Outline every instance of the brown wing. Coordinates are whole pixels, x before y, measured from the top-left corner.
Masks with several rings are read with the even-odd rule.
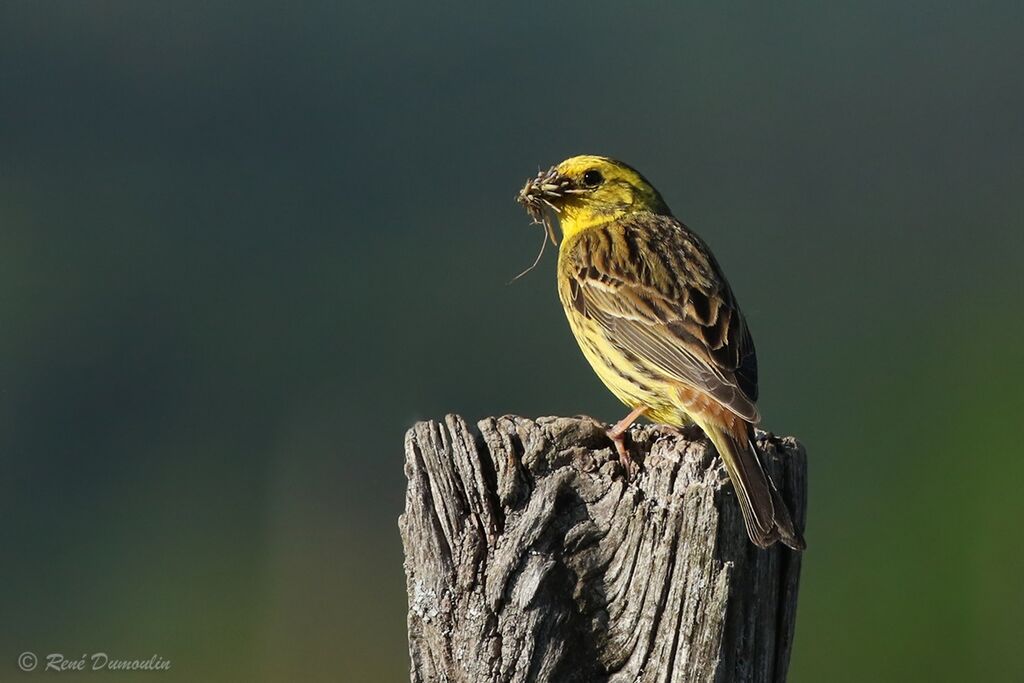
[[[641,214],[581,233],[562,270],[569,279],[569,296],[576,311],[598,323],[608,343],[628,356],[637,357],[667,377],[705,392],[748,422],[760,421],[756,406],[757,378],[756,356],[752,339],[728,284],[709,250],[695,234],[671,217]]]

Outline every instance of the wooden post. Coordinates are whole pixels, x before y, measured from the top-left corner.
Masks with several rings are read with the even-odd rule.
[[[603,426],[587,418],[486,418],[475,429],[451,414],[442,422],[419,422],[406,434],[407,505],[399,523],[404,546],[409,605],[408,624],[412,682],[485,682],[710,681],[726,683],[784,681],[792,646],[801,556],[780,545],[762,551],[750,543],[722,462],[698,430],[679,435],[656,425],[632,428],[633,451],[644,469],[636,480],[626,483]],[[806,455],[799,442],[758,432],[758,446],[800,529],[805,525]]]

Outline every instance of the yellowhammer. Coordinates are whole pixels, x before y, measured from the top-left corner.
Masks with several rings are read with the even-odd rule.
[[[739,502],[750,539],[763,548],[779,540],[792,548],[802,550],[806,544],[794,525],[784,502],[762,466],[754,442],[753,424],[759,422],[756,356],[751,336],[727,281],[705,242],[673,216],[657,191],[643,176],[626,164],[600,156],[576,156],[528,181],[517,197],[535,221],[544,223],[553,242],[552,213],[558,217],[563,238],[559,250],[557,274],[559,295],[572,330],[584,354],[604,384],[633,411],[609,431],[628,476],[635,467],[623,442],[627,428],[641,415],[659,423],[680,427],[695,423],[709,436],[725,463]]]

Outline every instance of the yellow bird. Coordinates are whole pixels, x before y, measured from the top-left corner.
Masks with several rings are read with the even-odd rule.
[[[729,285],[705,242],[673,216],[657,190],[638,172],[622,162],[599,156],[572,157],[529,180],[517,196],[535,222],[543,222],[553,242],[552,214],[558,218],[563,238],[559,248],[557,275],[559,295],[572,330],[584,354],[604,384],[632,411],[609,431],[628,476],[635,467],[623,442],[627,429],[641,414],[652,421],[679,427],[695,423],[707,434],[726,464],[752,543],[765,548],[780,540],[793,549],[804,550],[805,542],[794,526],[787,507],[760,462],[752,425],[759,421],[756,355],[752,338]]]

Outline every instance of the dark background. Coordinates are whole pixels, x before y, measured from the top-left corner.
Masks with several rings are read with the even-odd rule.
[[[792,681],[1023,680],[1022,447],[1024,140],[1024,7],[1019,3],[723,3],[715,7],[619,6],[597,3],[490,6],[202,3],[8,1],[0,11],[0,680],[27,680],[15,663],[20,651],[171,659],[173,669],[146,680],[397,681],[406,677],[404,581],[396,519],[403,505],[402,438],[412,421],[458,411],[472,420],[491,414],[593,414],[613,421],[624,412],[588,368],[567,330],[554,290],[553,255],[512,287],[505,283],[532,260],[541,236],[511,199],[527,176],[574,153],[622,157],[652,179],[677,214],[711,242],[740,299],[759,348],[765,428],[803,438],[810,452],[811,502]]]

